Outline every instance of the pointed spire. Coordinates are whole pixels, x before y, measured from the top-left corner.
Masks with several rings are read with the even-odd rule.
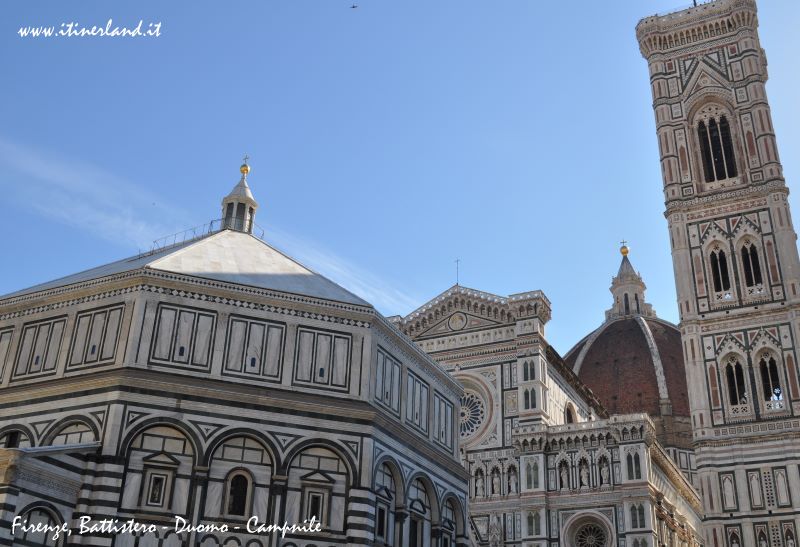
[[[622,258],[617,275],[613,278],[610,290],[614,298],[613,307],[606,311],[606,321],[619,317],[631,315],[642,315],[648,317],[655,316],[652,306],[645,301],[645,294],[646,286],[641,277],[633,267],[628,257],[630,250],[624,239],[620,251]]]
[[[258,205],[247,183],[247,177],[251,169],[248,163],[249,156],[245,155],[240,169],[241,177],[239,181],[232,190],[222,201],[223,229],[228,229],[250,233],[252,233],[255,215]]]

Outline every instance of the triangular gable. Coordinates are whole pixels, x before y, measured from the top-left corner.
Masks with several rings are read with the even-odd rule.
[[[715,354],[718,355],[724,350],[731,351],[736,348],[744,352],[745,350],[745,346],[744,333],[739,332],[723,335],[718,335],[714,337],[715,347]]]
[[[743,215],[730,220],[733,228],[732,235],[744,229],[751,228],[756,234],[761,232],[758,220],[757,215]]]
[[[152,466],[173,467],[177,467],[181,464],[176,458],[169,454],[164,452],[160,452],[144,457],[142,461],[146,464]]]
[[[313,471],[305,475],[301,476],[301,481],[308,482],[329,483],[333,483],[336,481],[325,473],[320,471]]]
[[[481,317],[457,310],[455,310],[443,318],[437,323],[415,336],[438,335],[452,332],[467,331],[473,329],[497,326],[503,324],[499,321],[496,321]]]
[[[728,237],[726,226],[718,221],[715,221],[710,223],[703,223],[704,229],[701,226],[701,238],[700,236],[701,243],[705,243],[706,241],[715,237],[716,236],[723,239]]]
[[[690,96],[702,91],[717,88],[727,93],[730,87],[727,81],[727,76],[704,59],[698,63],[698,64],[692,75],[688,79],[684,87],[684,97]]]
[[[779,348],[781,347],[777,328],[773,327],[768,327],[756,330],[748,331],[748,338],[750,341],[750,347],[753,348],[762,341]]]

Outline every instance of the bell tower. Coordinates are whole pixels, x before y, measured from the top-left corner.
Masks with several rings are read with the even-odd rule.
[[[748,545],[782,547],[796,544],[800,511],[800,389],[798,385],[797,348],[800,341],[800,265],[783,176],[765,86],[768,77],[766,57],[760,45],[755,0],[718,0],[673,13],[642,19],[636,29],[641,52],[648,63],[676,285],[700,487],[704,505],[706,545],[715,547]]]

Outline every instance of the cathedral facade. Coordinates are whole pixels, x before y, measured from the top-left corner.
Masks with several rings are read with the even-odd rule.
[[[689,479],[659,441],[663,422],[648,416],[646,408],[630,408],[628,413],[612,415],[545,339],[545,327],[551,316],[550,302],[541,290],[504,297],[456,285],[405,317],[390,319],[457,379],[464,388],[460,412],[461,458],[470,475],[470,522],[474,545],[526,547],[624,545],[635,547],[666,545],[693,547],[701,544],[701,502]]]

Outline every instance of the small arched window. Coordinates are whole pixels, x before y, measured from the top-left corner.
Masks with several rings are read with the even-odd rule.
[[[727,257],[725,251],[718,246],[720,245],[715,245],[710,254],[710,264],[713,284],[715,292],[730,291],[730,282]]]
[[[783,400],[783,395],[778,368],[774,357],[765,355],[759,360],[759,367],[762,381],[763,395],[765,401],[779,401]]]
[[[227,487],[227,491],[226,514],[233,516],[245,516],[247,511],[247,507],[249,503],[250,491],[250,479],[246,474],[239,472],[231,475],[228,480]]]
[[[627,293],[625,293],[624,296],[624,313],[627,315],[631,314],[630,313],[630,308],[629,297]]]
[[[733,405],[747,404],[747,397],[743,369],[742,365],[733,357],[726,366],[726,376],[728,391],[729,403]]]
[[[527,361],[523,363],[523,381],[529,381],[529,364]]]
[[[730,126],[727,117],[719,107],[712,106],[705,109],[700,113],[702,118],[697,125],[697,135],[706,183],[737,177],[737,172]]]
[[[539,488],[539,470],[538,461],[534,460],[532,468],[533,474],[532,472],[533,478],[533,488]]]
[[[631,454],[628,454],[626,458],[626,464],[628,478],[631,479],[634,477],[633,462],[633,458]]]
[[[740,252],[746,287],[753,287],[762,284],[762,275],[760,267],[760,262],[758,252],[755,245],[748,241],[742,247]]]
[[[534,516],[533,512],[529,512],[527,516],[527,528],[529,536],[534,534]]]
[[[529,389],[530,395],[530,408],[536,408],[537,404],[536,395],[536,393],[534,389]]]
[[[530,409],[530,394],[528,390],[524,390],[524,408],[526,409]]]
[[[636,311],[637,314],[641,314],[640,303],[638,296],[638,294],[637,293],[634,297],[635,301]]]
[[[644,506],[640,504],[637,509],[639,526],[640,527],[642,528],[646,526],[644,511]]]
[[[634,475],[636,479],[641,479],[642,477],[641,472],[640,457],[638,453],[637,453],[633,455],[634,471]]]
[[[565,423],[570,424],[575,423],[575,416],[574,411],[571,405],[567,404],[565,411]]]

